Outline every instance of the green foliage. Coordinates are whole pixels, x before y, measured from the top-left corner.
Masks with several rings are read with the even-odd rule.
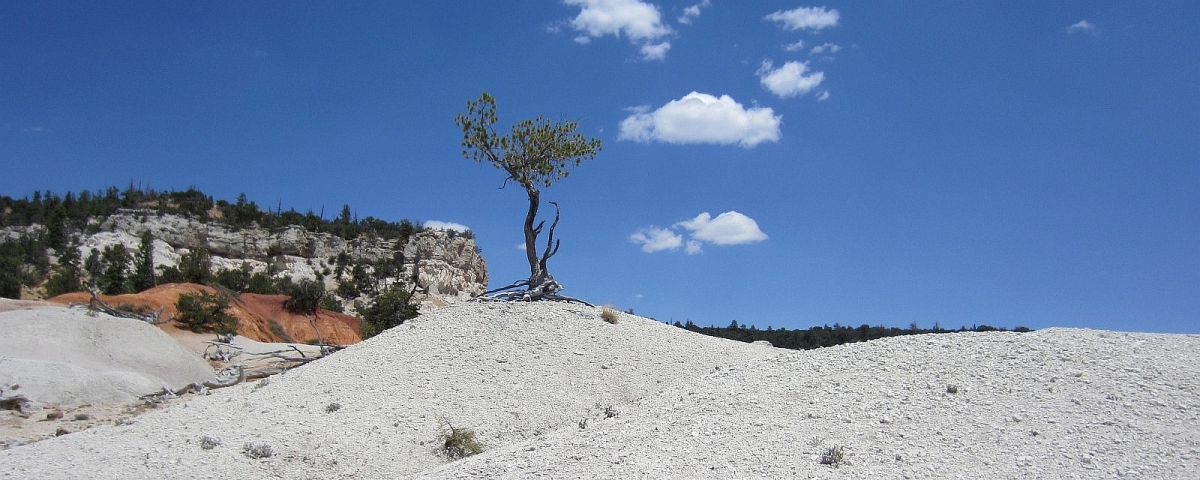
[[[276,282],[268,275],[262,272],[258,272],[249,277],[245,291],[246,293],[269,294],[278,294],[281,290],[276,286]]]
[[[187,282],[201,284],[207,284],[212,277],[211,268],[211,254],[206,248],[195,248],[186,253],[181,256],[178,268],[180,274],[183,282]]]
[[[129,280],[129,267],[132,257],[124,245],[119,243],[107,247],[103,250],[101,261],[104,266],[98,281],[98,287],[102,294],[114,295],[132,292]]]
[[[134,259],[135,266],[133,274],[130,278],[130,283],[133,291],[140,292],[152,288],[157,285],[157,280],[154,268],[153,235],[148,231],[145,231],[141,236],[141,242],[137,253]]]
[[[456,428],[450,425],[446,424],[443,429],[441,441],[443,453],[451,460],[457,460],[481,453],[485,450],[476,438],[476,434],[473,430]]]
[[[229,303],[226,298],[205,292],[180,294],[175,305],[179,313],[176,320],[182,327],[197,333],[212,332],[223,334],[235,334],[238,326],[238,319],[226,313]]]
[[[411,304],[411,291],[405,291],[402,285],[395,283],[388,287],[376,297],[372,303],[358,310],[361,320],[360,331],[363,340],[372,337],[387,329],[403,324],[406,320],[414,318],[418,315],[417,307]]]
[[[344,306],[332,295],[324,295],[320,301],[319,308],[333,312],[344,313]]]
[[[570,166],[579,166],[583,161],[594,158],[602,148],[600,140],[587,138],[583,134],[577,133],[578,123],[568,121],[555,124],[543,117],[523,121],[512,126],[509,134],[502,136],[495,132],[494,125],[497,121],[495,98],[485,92],[476,100],[467,102],[468,113],[456,115],[455,122],[462,128],[464,137],[462,144],[464,157],[479,162],[486,161],[505,171],[510,179],[527,189],[539,186],[550,187],[554,182],[568,177]]]
[[[727,327],[700,327],[689,320],[685,324],[675,321],[674,326],[706,335],[747,342],[762,340],[769,341],[774,347],[793,349],[813,349],[889,337],[919,334],[941,334],[959,332],[1007,331],[1002,328],[993,327],[988,325],[964,326],[957,330],[937,329],[922,329],[913,324],[908,328],[903,328],[862,325],[856,328],[837,324],[794,330],[769,328],[765,330],[760,330],[753,326],[739,325],[735,320]],[[1015,332],[1030,331],[1027,327],[1016,327]]]
[[[47,297],[52,297],[66,293],[75,292],[84,290],[83,280],[80,276],[80,265],[79,254],[77,245],[73,244],[61,249],[58,259],[60,265],[54,269],[54,273],[46,284]]]
[[[262,211],[258,205],[241,194],[234,204],[223,200],[214,202],[213,198],[193,188],[183,191],[158,191],[136,187],[132,184],[123,190],[113,187],[94,192],[82,191],[78,195],[69,192],[63,197],[50,192],[35,191],[31,198],[18,199],[0,195],[0,227],[17,225],[26,226],[36,223],[46,225],[48,230],[39,240],[56,249],[67,241],[69,232],[91,228],[120,209],[147,209],[159,214],[176,214],[206,222],[210,221],[209,213],[214,207],[221,213],[222,222],[235,229],[244,228],[256,223],[261,227],[269,229],[294,225],[303,227],[312,232],[332,233],[348,239],[363,234],[373,235],[387,239],[398,239],[403,243],[422,228],[409,221],[390,222],[370,217],[360,220],[343,208],[343,215],[330,221],[310,211],[302,214],[293,210]]]
[[[22,285],[26,283],[24,272],[24,266],[20,255],[15,252],[15,244],[11,243],[0,243],[0,297],[19,299]]]
[[[284,307],[290,312],[297,314],[312,314],[316,313],[320,306],[322,299],[326,293],[322,282],[313,280],[305,280],[297,284],[289,283],[283,293],[291,297],[284,302]]]
[[[236,292],[244,292],[248,291],[252,276],[250,272],[250,267],[248,263],[243,263],[241,267],[233,270],[225,269],[221,269],[212,277],[211,281],[224,287]]]

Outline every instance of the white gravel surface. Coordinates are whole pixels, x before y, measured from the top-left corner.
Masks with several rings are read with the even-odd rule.
[[[4,396],[21,395],[37,404],[74,405],[131,401],[142,395],[159,391],[164,387],[178,388],[188,384],[213,379],[214,371],[204,360],[185,348],[157,327],[138,320],[113,317],[105,314],[87,315],[84,310],[61,307],[38,307],[27,309],[0,311],[0,389],[4,389]]]
[[[1028,333],[945,334],[895,338],[800,353],[710,338],[627,314],[615,325],[601,321],[598,309],[575,305],[467,303],[439,310],[322,360],[271,379],[220,390],[209,396],[138,417],[132,425],[101,427],[0,452],[0,478],[539,478],[1110,478],[1197,478],[1200,474],[1200,337],[1057,329]],[[476,431],[487,452],[451,463],[438,452],[439,421]],[[837,467],[820,463],[821,454],[836,446],[845,451],[845,463]],[[249,458],[247,448],[261,452],[269,445],[271,457]]]

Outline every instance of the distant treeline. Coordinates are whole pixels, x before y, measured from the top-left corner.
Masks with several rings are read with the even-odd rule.
[[[48,246],[56,248],[62,245],[67,231],[86,231],[89,219],[102,220],[122,209],[136,209],[152,211],[158,214],[174,214],[197,219],[202,222],[214,222],[224,224],[235,230],[257,224],[260,228],[270,229],[296,225],[313,232],[329,233],[349,240],[365,233],[391,240],[405,239],[423,228],[407,219],[395,223],[368,216],[360,221],[348,205],[344,205],[337,217],[328,220],[310,210],[302,214],[293,209],[282,211],[281,207],[263,210],[254,201],[248,201],[243,192],[234,203],[216,199],[192,187],[184,191],[159,191],[137,188],[132,185],[123,190],[113,187],[93,192],[85,191],[60,195],[50,192],[35,191],[31,197],[19,198],[0,196],[0,227],[42,224],[50,230],[47,240]]]
[[[766,340],[776,347],[792,349],[812,349],[903,335],[966,332],[1008,331],[1006,329],[983,325],[974,325],[969,328],[964,326],[958,329],[944,329],[936,325],[931,329],[919,328],[915,323],[906,329],[894,327],[872,326],[864,324],[858,327],[843,326],[838,324],[793,330],[768,328],[763,330],[738,324],[736,320],[726,327],[700,327],[689,320],[685,323],[673,322],[673,326],[710,336],[748,342]],[[1012,331],[1019,332],[1030,332],[1030,328],[1018,327]]]

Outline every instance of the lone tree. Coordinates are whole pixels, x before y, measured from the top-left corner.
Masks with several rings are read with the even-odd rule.
[[[553,123],[543,117],[523,121],[512,126],[510,132],[503,136],[495,132],[494,125],[497,121],[495,99],[485,91],[478,100],[468,101],[466,114],[458,113],[454,121],[463,129],[464,139],[462,143],[464,157],[477,162],[486,161],[507,173],[502,188],[512,181],[524,188],[528,197],[529,205],[524,224],[525,250],[531,273],[529,279],[489,292],[494,293],[527,287],[525,291],[497,294],[498,298],[510,300],[570,299],[556,295],[563,287],[557,283],[547,269],[547,261],[558,251],[559,243],[553,236],[559,219],[560,209],[556,202],[548,202],[556,206],[555,218],[550,227],[545,248],[539,257],[535,243],[544,226],[544,220],[535,224],[540,204],[540,187],[548,187],[569,175],[569,169],[595,157],[602,148],[600,140],[588,138],[576,131],[579,123],[568,121]]]

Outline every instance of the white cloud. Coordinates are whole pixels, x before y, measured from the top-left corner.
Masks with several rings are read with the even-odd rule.
[[[679,248],[682,244],[682,237],[668,229],[664,229],[651,226],[637,231],[630,235],[629,239],[633,242],[642,244],[642,250],[646,252],[651,253],[662,250]]]
[[[760,78],[762,86],[781,98],[788,98],[807,93],[820,85],[824,78],[824,72],[817,72],[805,75],[809,70],[807,64],[793,61],[788,62],[778,69],[772,69],[772,63],[767,59],[756,73]]]
[[[470,230],[467,226],[461,224],[449,222],[445,222],[433,220],[424,222],[423,227],[430,229],[434,229],[451,230],[460,232],[464,232]]]
[[[753,219],[734,211],[719,214],[715,219],[707,212],[702,213],[693,219],[676,223],[669,228],[648,227],[639,230],[629,236],[631,242],[642,244],[642,250],[649,253],[665,250],[675,250],[682,247],[687,255],[702,254],[704,242],[720,245],[736,245],[754,243],[769,238],[760,229]],[[685,242],[682,235],[672,229],[684,229],[691,235]]]
[[[683,15],[677,19],[680,24],[690,24],[692,20],[700,15],[700,10],[702,7],[706,7],[710,5],[710,0],[703,0],[702,2],[685,8],[683,11]]]
[[[708,143],[726,145],[735,143],[746,148],[751,148],[764,141],[776,142],[780,137],[781,116],[775,115],[772,109],[760,107],[745,108],[727,95],[717,96],[693,92],[677,100],[673,100],[653,112],[646,106],[631,109],[634,113],[621,122],[618,139],[645,142],[655,141],[677,144]]]
[[[526,251],[527,250],[526,246],[524,242],[517,244],[516,248],[522,251]]]
[[[692,231],[692,237],[697,240],[707,241],[719,245],[732,245],[758,242],[769,238],[758,227],[757,223],[752,219],[735,211],[731,211],[720,214],[716,218],[712,218],[708,212],[703,212],[692,220],[680,222],[676,225]]]
[[[1095,25],[1085,20],[1082,20],[1066,28],[1067,34],[1072,34],[1080,31],[1094,33],[1096,28]]]
[[[830,93],[828,90],[824,90],[817,95],[817,100],[819,101],[823,101],[829,98],[830,97]]]
[[[666,54],[670,47],[670,42],[664,42],[657,44],[645,44],[641,46],[640,50],[645,60],[661,60],[665,59]]]
[[[815,55],[824,53],[827,51],[832,54],[832,53],[836,53],[842,48],[835,44],[830,43],[826,43],[815,47],[814,46],[810,52],[810,55]]]
[[[764,17],[767,20],[778,22],[785,30],[792,31],[800,29],[806,29],[817,31],[824,28],[837,26],[839,18],[839,13],[836,9],[828,10],[824,7],[801,7],[791,10],[775,12]]]
[[[570,23],[575,30],[582,33],[573,40],[584,45],[595,38],[611,35],[618,37],[624,36],[641,48],[644,59],[650,60],[663,59],[670,43],[656,41],[672,33],[672,29],[662,23],[660,13],[656,6],[636,0],[563,0],[563,4],[581,7],[581,11]]]
[[[805,43],[802,39],[794,43],[785,45],[784,50],[791,52],[799,51],[803,49],[805,45]]]

